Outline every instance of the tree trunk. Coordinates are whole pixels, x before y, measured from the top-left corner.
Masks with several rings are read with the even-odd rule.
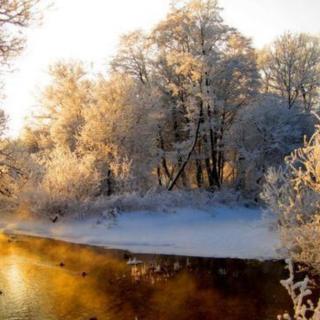
[[[195,134],[194,140],[189,152],[188,153],[187,157],[178,171],[175,177],[168,187],[168,191],[171,191],[174,187],[176,184],[176,183],[183,172],[187,164],[188,163],[195,148],[198,140],[200,130],[200,126],[202,118],[201,113],[202,115],[202,109],[200,112],[198,121],[196,129]]]
[[[107,194],[109,197],[112,193],[112,183],[111,181],[112,177],[112,173],[110,169],[108,169],[107,176],[107,181],[106,179],[107,187]]]
[[[203,187],[203,174],[201,160],[197,158],[195,161],[196,169],[196,179],[198,189]],[[198,143],[198,154],[201,155],[201,145],[202,144]]]
[[[162,166],[166,175],[168,180],[170,180],[171,176],[171,175],[168,168],[166,158],[164,154],[165,150],[164,149],[164,142],[163,138],[160,127],[158,133],[159,138],[159,142],[161,151],[162,151],[161,160]]]
[[[157,170],[158,182],[159,186],[162,186],[161,169],[158,165]]]

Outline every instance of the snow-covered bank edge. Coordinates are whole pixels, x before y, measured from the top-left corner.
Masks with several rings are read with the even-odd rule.
[[[121,214],[114,221],[106,220],[96,217],[87,218],[83,220],[60,220],[55,223],[45,220],[28,220],[0,219],[0,231],[7,233],[34,236],[59,240],[81,244],[99,246],[107,248],[128,250],[135,253],[158,254],[164,254],[184,256],[251,259],[268,260],[281,258],[277,251],[279,240],[277,232],[271,228],[269,222],[263,219],[261,209],[251,209],[243,207],[232,208],[220,206],[205,210],[186,208],[175,209],[175,213],[152,213],[145,211],[134,212]]]

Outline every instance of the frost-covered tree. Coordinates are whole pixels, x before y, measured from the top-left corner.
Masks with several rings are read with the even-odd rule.
[[[146,85],[149,81],[149,72],[148,68],[149,50],[148,40],[146,35],[142,31],[138,30],[124,35],[121,37],[119,47],[117,54],[113,60],[111,64],[111,69],[117,73],[125,73],[130,75],[134,77],[142,83]]]
[[[94,89],[95,103],[90,106],[85,112],[84,116],[85,123],[80,133],[77,150],[82,154],[90,153],[94,154],[99,167],[105,177],[102,193],[106,194],[110,194],[116,191],[130,191],[133,187],[144,189],[150,187],[155,155],[155,136],[157,131],[153,121],[153,107],[152,102],[141,88],[141,84],[135,80],[123,74],[115,74],[109,79],[100,78]]]
[[[43,131],[43,136],[47,137],[49,145],[60,147],[67,147],[74,151],[76,147],[77,138],[84,123],[84,111],[91,104],[92,98],[90,90],[92,86],[91,82],[88,78],[88,75],[81,63],[63,63],[61,62],[54,65],[50,68],[51,82],[45,89],[41,96],[39,104],[39,112],[35,115],[37,121],[36,125],[39,132]]]
[[[186,171],[195,172],[195,179],[198,186],[219,187],[223,180],[224,156],[223,136],[230,125],[236,110],[246,103],[255,92],[258,85],[258,76],[254,50],[250,47],[250,42],[236,31],[223,23],[217,2],[213,0],[194,0],[189,2],[180,2],[172,8],[166,19],[159,23],[149,36],[143,36],[139,33],[133,33],[123,39],[119,52],[113,63],[116,68],[140,80],[148,88],[153,87],[153,92],[158,98],[157,109],[161,115],[158,125],[158,147],[159,151],[158,178],[160,185],[164,179],[170,190],[179,181],[185,186],[192,184],[194,179],[187,179]]]
[[[267,49],[262,52],[260,62],[261,66],[261,70],[264,76],[265,88],[281,95],[286,98],[289,110],[295,105],[302,105],[306,111],[310,111],[314,106],[318,104],[319,97],[320,75],[320,42],[319,37],[313,36],[306,34],[298,34],[286,33],[279,38]]]
[[[12,60],[18,56],[24,48],[26,39],[25,30],[32,24],[39,21],[41,12],[40,7],[41,0],[0,0],[0,77],[12,68]],[[21,167],[21,150],[16,141],[10,141],[4,134],[6,128],[7,118],[3,110],[0,110],[0,188],[1,206],[7,202],[9,198],[13,199],[17,192],[17,182],[23,174]]]
[[[312,132],[314,117],[308,114],[300,112],[296,110],[289,110],[284,99],[275,95],[268,94],[256,96],[256,100],[240,109],[233,123],[226,139],[226,142],[230,150],[229,158],[232,162],[233,173],[236,185],[239,189],[256,194],[260,192],[264,176],[269,167],[279,166],[283,163],[283,159],[295,149],[301,146],[305,135],[311,136]]]

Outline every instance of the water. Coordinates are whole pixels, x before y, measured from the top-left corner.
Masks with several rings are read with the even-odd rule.
[[[118,320],[155,320],[170,319],[174,320],[209,319],[234,319],[257,320],[276,319],[277,314],[282,313],[291,307],[287,292],[279,285],[279,280],[287,277],[283,262],[275,261],[264,262],[227,259],[208,259],[166,256],[132,255],[128,252],[111,250],[27,237],[13,237],[1,235],[0,243],[0,320],[52,320],[56,319],[71,320],[107,319]]]

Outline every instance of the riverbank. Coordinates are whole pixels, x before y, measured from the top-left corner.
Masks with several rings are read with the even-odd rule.
[[[5,233],[22,234],[61,240],[73,243],[85,244],[118,249],[123,249],[138,253],[167,254],[206,257],[225,257],[247,259],[257,259],[264,260],[280,258],[278,250],[279,240],[277,231],[270,227],[270,222],[263,218],[262,210],[258,208],[216,206],[204,210],[189,208],[181,208],[167,212],[150,212],[144,211],[123,213],[118,215],[113,219],[102,216],[94,216],[83,219],[60,218],[54,223],[47,218],[39,219],[19,218],[7,216],[0,219],[0,230]]]

